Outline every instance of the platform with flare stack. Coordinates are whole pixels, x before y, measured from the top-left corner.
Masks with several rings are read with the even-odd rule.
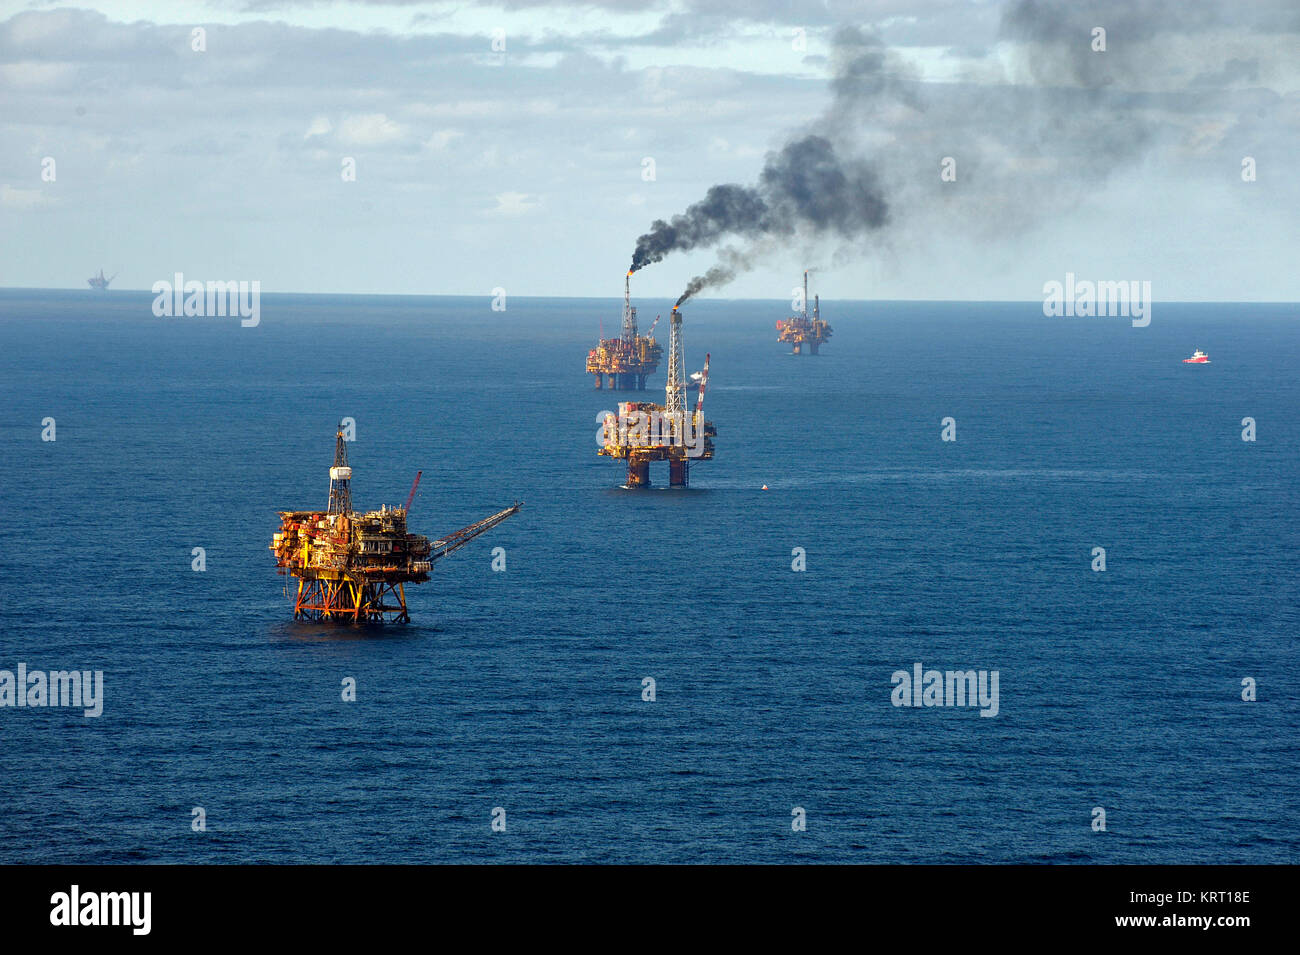
[[[645,390],[647,376],[655,372],[662,357],[662,347],[654,339],[654,329],[658,322],[657,316],[648,334],[642,337],[638,332],[636,310],[630,303],[630,270],[625,278],[625,295],[621,334],[618,338],[600,339],[597,347],[589,351],[585,372],[596,375],[595,387],[602,390],[606,377],[612,390]]]
[[[691,461],[713,459],[716,430],[712,423],[704,420],[702,408],[708,379],[709,359],[707,354],[699,385],[699,393],[693,414],[687,412],[685,367],[681,332],[682,316],[675,305],[670,316],[670,357],[664,405],[642,402],[620,402],[618,414],[606,414],[604,424],[604,443],[597,454],[627,461],[627,488],[650,487],[649,465],[653,461],[669,461],[669,486],[688,487]]]
[[[409,533],[406,520],[422,474],[418,472],[404,507],[386,507],[358,514],[352,510],[350,487],[352,470],[348,464],[343,430],[337,432],[334,466],[330,468],[329,500],[327,510],[282,511],[280,532],[274,535],[270,547],[277,560],[278,573],[298,578],[294,610],[294,619],[320,621],[383,622],[391,616],[395,622],[409,622],[404,585],[427,581],[433,564],[519,511],[522,502],[432,542],[427,537]]]
[[[814,306],[812,316],[808,313],[808,280],[809,270],[804,270],[803,296],[801,314],[776,322],[776,327],[779,333],[778,342],[791,343],[791,354],[801,354],[806,343],[812,355],[819,355],[819,346],[831,337],[832,330],[829,324],[820,318],[819,303],[819,296],[814,296]]]

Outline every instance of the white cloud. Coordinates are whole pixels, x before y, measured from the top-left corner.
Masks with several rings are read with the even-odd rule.
[[[426,139],[423,145],[428,152],[444,152],[455,141],[464,135],[460,130],[436,130],[431,136]]]
[[[304,137],[305,139],[309,139],[313,137],[328,135],[333,129],[333,125],[327,117],[319,116],[313,119]]]
[[[16,208],[30,208],[46,204],[51,201],[41,189],[22,189],[5,184],[0,187],[0,205]]]
[[[0,76],[3,80],[4,85],[19,88],[43,88],[63,86],[75,76],[75,69],[72,64],[61,62],[49,62],[21,61],[0,66]]]
[[[1226,120],[1212,119],[1196,124],[1187,134],[1184,147],[1193,154],[1202,155],[1208,154],[1221,145],[1232,125]]]
[[[408,134],[406,127],[390,119],[383,113],[373,113],[347,116],[340,123],[338,129],[338,137],[344,144],[362,146],[374,146],[390,144],[405,139]]]
[[[513,217],[525,215],[540,207],[540,198],[525,193],[515,192],[504,192],[495,196],[497,205],[489,211],[490,215],[506,217]]]

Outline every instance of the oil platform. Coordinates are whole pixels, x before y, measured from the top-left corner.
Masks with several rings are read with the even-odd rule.
[[[662,346],[657,343],[653,336],[658,317],[647,335],[641,336],[638,332],[636,310],[630,303],[630,270],[625,278],[625,295],[621,337],[600,340],[598,346],[590,351],[587,359],[586,372],[595,375],[595,388],[604,388],[604,380],[608,376],[610,388],[616,390],[645,390],[647,376],[654,373],[662,356]]]
[[[829,324],[820,318],[819,307],[819,297],[815,295],[813,313],[810,319],[807,306],[808,292],[808,271],[805,269],[803,303],[801,314],[776,322],[776,327],[779,333],[778,342],[791,343],[791,354],[801,354],[805,343],[812,355],[819,355],[819,346],[831,337],[832,330]]]
[[[100,290],[107,290],[111,281],[117,276],[105,277],[103,269],[101,268],[98,275],[90,277],[87,281],[88,285],[92,288]]]
[[[407,532],[407,516],[421,477],[418,472],[404,508],[383,506],[380,510],[356,514],[352,508],[350,485],[352,471],[348,464],[343,430],[337,432],[334,465],[331,469],[327,511],[280,511],[281,531],[274,535],[270,548],[277,558],[278,573],[299,578],[294,608],[294,619],[315,621],[384,622],[390,615],[394,622],[409,622],[403,585],[427,581],[432,564],[518,512],[522,502],[435,541]]]
[[[681,334],[682,319],[678,308],[674,306],[670,319],[670,357],[664,405],[641,402],[620,402],[618,415],[607,414],[605,420],[605,443],[596,453],[627,461],[627,488],[650,487],[649,465],[652,461],[667,460],[669,464],[669,486],[688,487],[691,461],[713,459],[716,430],[712,423],[704,420],[702,408],[708,378],[709,358],[707,354],[699,385],[699,392],[693,415],[687,413],[685,368]]]

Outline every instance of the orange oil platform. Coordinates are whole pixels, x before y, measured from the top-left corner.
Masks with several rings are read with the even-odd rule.
[[[606,414],[603,443],[597,454],[627,460],[627,487],[646,487],[650,485],[649,466],[652,461],[667,460],[669,464],[669,486],[688,487],[690,462],[713,459],[716,430],[712,423],[704,420],[702,408],[708,377],[709,359],[707,355],[699,383],[699,393],[693,415],[687,413],[685,368],[681,338],[681,314],[675,306],[670,317],[670,353],[665,402],[663,406],[646,402],[620,402],[618,415]]]
[[[348,464],[342,429],[337,433],[334,465],[331,469],[328,510],[279,512],[283,524],[271,543],[279,571],[299,579],[293,618],[320,621],[383,622],[390,614],[395,622],[409,622],[403,585],[427,581],[432,564],[519,511],[522,502],[436,541],[407,532],[407,516],[421,477],[418,472],[404,508],[387,507],[359,514],[352,510],[350,487],[352,471]]]
[[[596,376],[595,386],[598,390],[604,387],[604,379],[608,376],[610,388],[616,390],[645,390],[647,376],[655,372],[662,355],[662,346],[657,343],[653,336],[658,317],[646,336],[638,335],[636,309],[630,305],[630,271],[625,278],[625,297],[621,337],[600,340],[598,346],[590,351],[587,359],[586,372]]]
[[[804,270],[804,283],[803,306],[801,314],[776,322],[776,327],[779,333],[778,342],[791,343],[791,354],[801,354],[806,342],[812,355],[818,355],[820,345],[831,337],[832,329],[828,323],[820,319],[819,308],[819,297],[814,297],[814,313],[810,319],[807,308],[808,288],[808,271]]]

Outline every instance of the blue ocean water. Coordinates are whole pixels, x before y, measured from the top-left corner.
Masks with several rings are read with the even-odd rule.
[[[264,295],[257,329],[226,318],[155,319],[148,293],[0,291],[4,500],[0,534],[0,668],[103,670],[103,716],[62,709],[0,708],[0,862],[1295,862],[1300,845],[1297,662],[1300,435],[1300,323],[1296,305],[1157,304],[1147,329],[1120,318],[1045,318],[1038,303],[823,303],[836,332],[819,357],[792,357],[773,339],[789,303],[699,301],[684,312],[688,369],[713,353],[706,411],[718,429],[716,460],[695,466],[690,490],[623,491],[620,465],[595,455],[596,413],[614,404],[581,370],[600,323],[616,328],[618,301],[513,299],[498,313],[483,299]],[[425,471],[411,526],[432,538],[523,499],[522,513],[437,565],[432,582],[409,590],[413,624],[382,629],[295,624],[268,546],[280,509],[324,507],[337,420],[355,418],[353,497],[359,508],[402,503],[417,468]],[[924,667],[999,671],[999,713],[891,705],[892,672]],[[1211,353],[1210,365],[1182,364],[1195,346]],[[490,570],[493,547],[506,548],[507,571]],[[205,808],[207,832],[191,831],[192,808]],[[939,440],[945,416],[956,419],[957,441]],[[806,809],[807,831],[791,831],[792,808]],[[191,570],[192,548],[206,548],[206,572]],[[344,678],[356,678],[358,701],[341,701]],[[491,831],[493,807],[506,809],[506,832]],[[1258,701],[1241,700],[1245,677],[1258,681]],[[1106,572],[1090,569],[1096,546],[1107,549]],[[656,679],[657,700],[642,701],[642,678]],[[1106,809],[1106,832],[1092,831],[1093,807]],[[41,441],[43,418],[56,419],[56,441]],[[1257,421],[1257,441],[1241,440],[1245,416]],[[795,547],[806,550],[807,571],[791,571]],[[668,303],[639,302],[643,322]]]

